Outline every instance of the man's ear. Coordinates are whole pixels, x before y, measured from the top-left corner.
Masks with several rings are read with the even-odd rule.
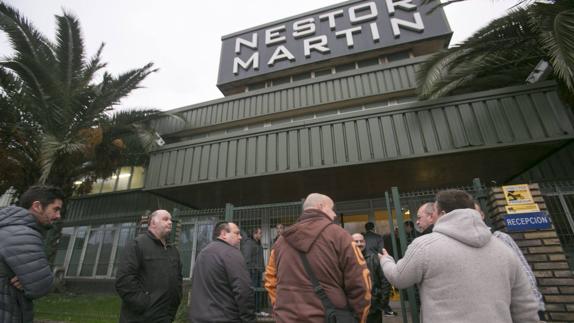
[[[43,210],[43,209],[42,205],[40,201],[34,201],[31,206],[29,210],[36,214],[42,214]]]

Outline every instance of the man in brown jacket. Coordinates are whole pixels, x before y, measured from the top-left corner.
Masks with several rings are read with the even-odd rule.
[[[365,322],[369,309],[371,295],[369,272],[361,252],[355,245],[350,235],[338,225],[332,225],[336,215],[333,209],[335,203],[327,196],[312,192],[303,203],[303,213],[299,218],[297,223],[289,227],[273,246],[265,274],[265,286],[270,297],[276,322],[309,322],[324,323],[325,310],[311,283],[297,251],[306,253],[311,267],[324,290],[335,307],[342,309],[348,308],[353,311],[360,322]]]

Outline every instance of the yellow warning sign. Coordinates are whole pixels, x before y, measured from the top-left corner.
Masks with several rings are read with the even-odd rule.
[[[535,212],[539,212],[540,210],[537,204],[522,204],[520,205],[515,205],[505,206],[507,215],[508,214],[527,213]]]
[[[508,205],[532,204],[535,203],[534,202],[529,189],[528,184],[520,184],[514,185],[502,186],[503,192]]]

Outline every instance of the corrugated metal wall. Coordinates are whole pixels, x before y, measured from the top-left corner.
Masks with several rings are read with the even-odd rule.
[[[512,181],[516,183],[542,182],[549,181],[557,181],[574,180],[574,141],[551,156],[547,158],[531,169]]]
[[[421,102],[368,111],[361,111],[317,120],[301,122],[268,130],[253,131],[242,136],[230,136],[217,140],[207,140],[175,144],[152,154],[145,187],[149,189],[269,174],[405,158],[458,151],[462,149],[481,149],[499,146],[573,138],[574,133],[572,113],[561,103],[552,82],[539,85],[515,87],[425,102]]]
[[[197,128],[209,126],[303,108],[343,101],[415,89],[416,85],[415,78],[417,67],[426,57],[419,57],[414,59],[366,68],[359,70],[332,75],[272,88],[251,92],[172,111],[182,116],[185,122],[172,117],[165,117],[155,122],[154,127],[162,135],[190,128]]]
[[[138,222],[139,219],[147,210],[152,211],[159,209],[166,209],[170,211],[175,208],[182,208],[182,205],[150,193],[139,191],[131,191],[133,192],[106,194],[80,198],[70,199],[66,208],[66,215],[65,222],[67,226],[77,222],[93,224],[104,223],[133,222]]]

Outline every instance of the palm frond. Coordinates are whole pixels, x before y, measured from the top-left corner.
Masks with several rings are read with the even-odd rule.
[[[39,32],[35,28],[28,20],[21,16],[19,12],[15,9],[0,1],[0,30],[4,31],[7,35],[13,48],[19,56],[26,56],[31,57],[38,61],[50,60],[53,56],[51,43]]]
[[[69,99],[70,93],[73,89],[78,77],[80,76],[84,67],[84,45],[78,19],[70,13],[65,13],[63,16],[56,15],[57,25],[57,41],[55,49],[60,75],[60,80]]]
[[[570,1],[560,1],[554,4],[537,4],[532,6],[531,11],[531,23],[536,32],[543,47],[546,51],[547,55],[557,77],[562,80],[569,90],[574,94],[574,2]]]

